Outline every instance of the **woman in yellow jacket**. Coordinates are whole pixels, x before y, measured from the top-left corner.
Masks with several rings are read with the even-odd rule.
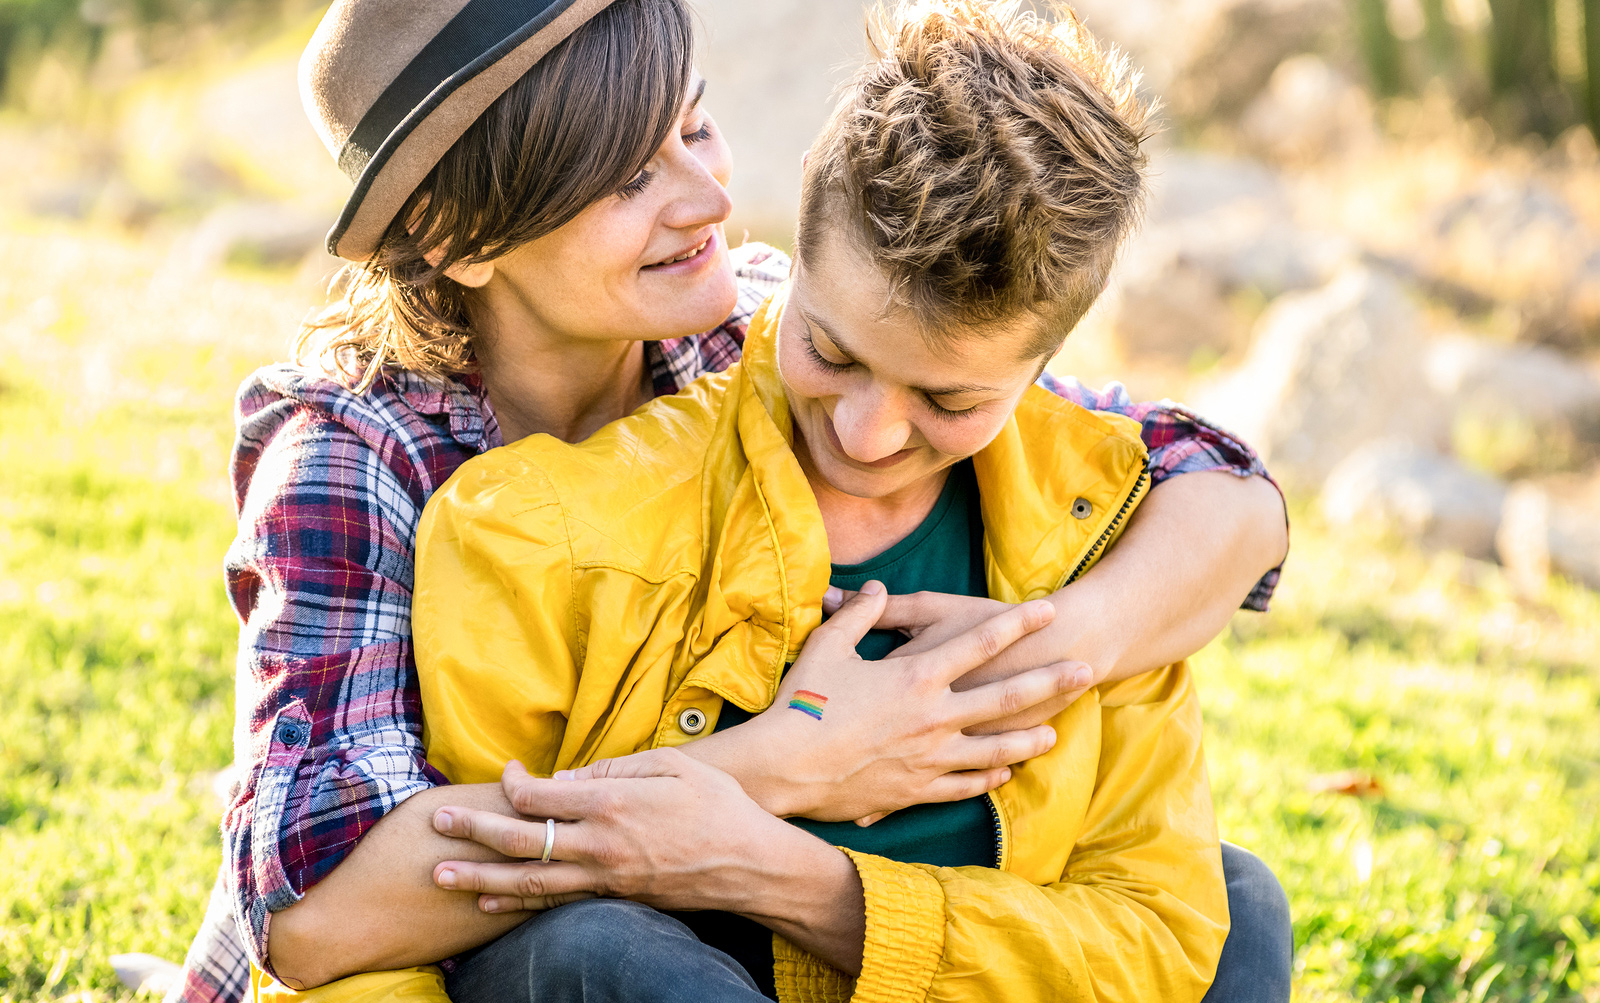
[[[849,729],[892,674],[946,695],[952,713],[983,722],[1057,683],[1067,664],[986,683],[989,659],[1048,615],[1036,600],[1083,573],[1113,544],[1149,483],[1137,426],[1060,401],[1032,384],[1099,290],[1142,193],[1142,112],[1125,77],[1071,21],[1055,26],[955,0],[901,9],[885,55],[857,78],[807,162],[796,277],[753,322],[743,363],[571,446],[541,435],[470,461],[431,503],[419,537],[416,630],[429,759],[456,783],[506,779],[516,809],[544,823],[542,849],[528,845],[529,826],[496,814],[444,808],[439,829],[547,863],[539,867],[443,863],[434,877],[443,887],[493,890],[488,910],[554,907],[484,951],[531,949],[531,998],[756,1000],[765,979],[780,1000],[1200,1000],[1213,976],[1229,920],[1191,675],[1184,664],[1098,687],[1035,731],[1047,745],[988,796],[940,795],[867,826],[782,822],[715,762],[716,730],[735,720],[785,736]],[[969,630],[963,680],[932,673],[915,652],[867,635],[884,600],[866,574],[968,594],[991,617]],[[863,588],[829,626],[839,640],[885,656],[880,661],[794,660],[819,623],[829,582]],[[500,966],[467,956],[449,978],[460,1000],[511,997]],[[851,814],[872,818],[888,809],[863,782]],[[794,762],[795,774],[824,774],[831,764]]]

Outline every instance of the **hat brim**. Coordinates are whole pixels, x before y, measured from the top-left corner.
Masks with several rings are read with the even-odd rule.
[[[357,263],[371,257],[401,208],[442,157],[495,100],[506,91],[552,49],[615,0],[571,0],[553,5],[521,30],[444,80],[395,127],[371,156],[326,240],[329,252]]]

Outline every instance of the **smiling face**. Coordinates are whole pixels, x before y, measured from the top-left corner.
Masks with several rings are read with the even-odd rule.
[[[876,500],[919,489],[941,471],[981,450],[997,436],[1050,356],[1037,354],[1038,322],[1032,315],[931,340],[912,314],[891,304],[889,281],[854,242],[829,225],[803,263],[797,261],[793,287],[779,325],[778,360],[796,431],[796,452],[808,477],[844,494]]]
[[[461,268],[457,281],[481,287],[480,304],[488,308],[490,324],[500,331],[521,330],[524,317],[544,335],[568,338],[635,341],[683,337],[713,328],[729,316],[738,295],[728,258],[723,226],[732,208],[726,189],[731,173],[731,154],[712,118],[701,104],[705,81],[694,78],[679,123],[643,170],[620,190],[595,202],[557,230],[520,246],[484,265]]]

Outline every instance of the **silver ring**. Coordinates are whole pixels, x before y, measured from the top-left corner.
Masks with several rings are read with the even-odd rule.
[[[554,819],[547,819],[545,841],[542,855],[540,859],[541,863],[549,863],[554,846],[556,831],[556,823]]]

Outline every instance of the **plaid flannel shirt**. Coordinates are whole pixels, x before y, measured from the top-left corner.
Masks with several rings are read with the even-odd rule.
[[[464,461],[503,442],[481,382],[470,378],[439,386],[405,372],[389,373],[366,394],[354,394],[318,373],[280,364],[255,372],[240,389],[233,471],[239,533],[225,560],[231,601],[242,624],[237,667],[236,761],[245,772],[223,819],[224,860],[206,915],[169,1002],[232,1003],[247,996],[250,960],[265,962],[269,914],[287,908],[336,867],[370,827],[409,796],[447,781],[423,759],[421,703],[413,660],[410,620],[415,534],[426,502]],[[1122,414],[1142,422],[1154,483],[1188,472],[1223,469],[1244,476],[1267,474],[1250,447],[1174,404],[1135,404],[1117,383],[1100,392],[1046,375],[1045,388],[1088,408]],[[725,369],[739,358],[748,321],[788,274],[789,258],[762,244],[734,251],[740,293],[736,310],[721,327],[700,336],[645,345],[655,394],[675,393],[700,375]],[[1259,583],[1245,607],[1263,611],[1278,579],[1276,570]]]

